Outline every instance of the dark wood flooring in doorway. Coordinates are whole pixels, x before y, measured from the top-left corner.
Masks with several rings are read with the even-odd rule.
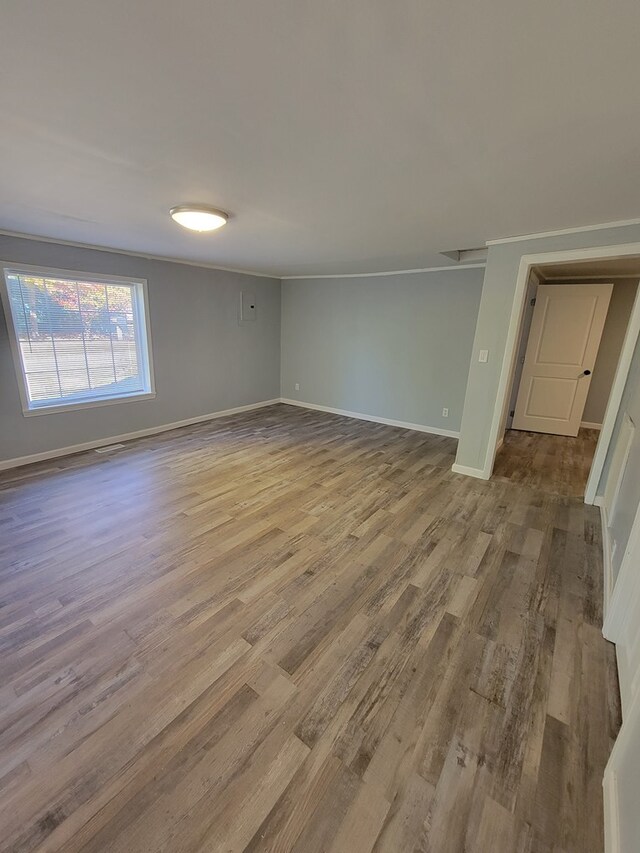
[[[619,719],[611,646],[601,638],[602,571],[599,514],[578,500],[502,480],[478,481],[451,473],[456,441],[279,405],[127,444],[121,452],[101,457],[91,452],[1,475],[0,675],[0,850],[99,853],[227,851],[508,853],[603,853],[602,775]]]
[[[505,433],[504,442],[496,457],[493,476],[497,479],[504,479],[553,494],[570,497],[583,497],[599,435],[599,431],[592,429],[581,429],[577,437],[560,436],[515,430],[509,430]]]

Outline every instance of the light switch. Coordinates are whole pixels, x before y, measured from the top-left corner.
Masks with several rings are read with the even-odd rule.
[[[489,350],[483,349],[479,351],[479,362],[484,363],[488,362],[488,354]]]

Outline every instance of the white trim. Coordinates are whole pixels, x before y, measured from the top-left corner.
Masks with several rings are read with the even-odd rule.
[[[624,390],[640,333],[640,290],[638,290],[635,297],[622,348],[619,357],[613,384],[610,393],[600,434],[589,475],[585,492],[585,503],[592,503],[595,497],[606,458],[609,449],[621,403]]]
[[[622,715],[623,723],[616,739],[604,772],[603,784],[604,806],[605,853],[630,853],[631,848],[627,847],[623,850],[621,845],[620,816],[618,794],[619,785],[617,774],[621,758],[626,757],[628,762],[630,751],[630,740],[636,736],[640,725],[640,701],[637,693],[629,707],[622,709]],[[624,778],[620,781],[625,782]]]
[[[613,585],[612,556],[607,510],[602,497],[598,496],[593,503],[599,507],[601,524],[603,557],[603,634],[606,636],[604,632],[604,624],[606,621],[609,610]]]
[[[7,460],[0,460],[0,471],[54,458],[65,456],[117,443],[145,437],[171,430],[273,405],[281,402],[280,398],[268,400],[232,408],[170,423],[122,434],[114,435],[57,449],[51,450]]]
[[[605,771],[603,779],[604,819],[604,831],[605,853],[621,853],[620,846],[619,812],[617,782],[615,771],[613,767],[608,765]]]
[[[617,576],[615,585],[612,590],[610,604],[605,617],[603,632],[604,636],[613,642],[618,642],[623,629],[632,597],[632,587],[636,578],[637,566],[637,560],[636,555],[640,549],[640,506],[638,506]],[[621,684],[621,691],[624,703],[625,695],[624,684]]]
[[[549,278],[544,278],[544,283],[577,282],[600,281],[609,281],[613,279],[627,279],[636,280],[640,274],[640,264],[637,272],[633,273],[606,275],[587,275],[552,276]]]
[[[527,263],[523,255],[520,263],[512,306],[495,404],[483,469],[483,478],[487,479],[491,476],[497,450],[498,434],[508,404],[510,387],[514,373],[515,364],[525,305],[525,298],[532,264]]]
[[[456,269],[471,269],[482,268],[486,267],[486,262],[469,264],[453,264],[449,266],[431,267],[420,269],[405,269],[383,272],[339,274],[299,275],[283,275],[222,266],[202,261],[194,261],[183,258],[162,255],[74,241],[0,229],[0,236],[54,244],[89,250],[124,255],[149,260],[154,260],[183,265],[275,280],[311,279],[318,278],[344,278],[397,275],[427,272],[446,271]]]
[[[581,421],[580,428],[588,429],[601,430],[603,425],[600,423]]]
[[[23,417],[27,418],[38,417],[41,415],[58,415],[64,412],[76,412],[82,409],[94,409],[100,406],[112,406],[116,403],[136,403],[142,400],[155,400],[156,396],[155,391],[134,391],[129,394],[119,394],[118,396],[106,397],[102,400],[88,400],[84,402],[75,401],[67,403],[62,403],[58,406],[40,406],[34,409],[22,409]]]
[[[3,236],[78,248],[124,255],[150,260],[155,260],[251,276],[282,280],[322,278],[343,278],[406,274],[474,268],[484,268],[487,263],[453,265],[449,266],[367,273],[305,275],[282,275],[217,265],[203,261],[194,261],[182,258],[99,245],[60,238],[37,235],[0,228],[0,236]],[[640,219],[629,219],[579,227],[494,239],[485,242],[485,246],[530,240],[625,226],[640,225]]]
[[[0,236],[4,236],[77,248],[123,255],[150,260],[155,260],[202,268],[234,273],[244,275],[267,278],[277,280],[281,279],[280,275],[227,267],[208,263],[203,261],[192,261],[181,258],[140,252],[136,251],[67,240],[0,229]]]
[[[594,247],[569,249],[521,256],[529,261],[531,266],[575,261],[575,262],[604,259],[617,259],[631,256],[640,258],[640,242],[618,244]]]
[[[14,263],[9,261],[0,261],[0,303],[3,307],[22,409],[23,416],[27,417],[66,412],[120,403],[152,399],[156,397],[152,339],[147,279],[142,278],[99,274],[83,271]],[[104,397],[74,399],[69,397],[66,402],[48,405],[30,405],[26,377],[8,289],[7,275],[16,274],[24,273],[79,282],[92,282],[107,284],[120,282],[131,287],[133,301],[135,305],[136,345],[140,366],[146,380],[144,390],[111,395]]]
[[[7,460],[0,460],[0,471],[97,448],[148,436],[211,420],[282,403],[308,409],[322,411],[356,419],[398,427],[415,431],[455,438],[460,437],[458,432],[359,413],[282,398],[275,398],[269,400],[237,407],[132,432],[105,437],[100,439]]]
[[[24,417],[28,417],[57,414],[123,403],[132,402],[143,401],[156,398],[156,392],[143,391],[124,394],[116,395],[102,399],[90,399],[84,402],[79,401],[64,403],[57,405],[50,405],[42,406],[31,409],[23,407],[22,413]]]
[[[485,472],[482,469],[474,468],[454,463],[451,469],[453,472],[480,479],[488,479]]]
[[[16,273],[25,272],[44,277],[67,279],[80,282],[95,282],[108,284],[120,282],[124,284],[146,284],[147,280],[143,278],[94,273],[84,270],[74,270],[38,265],[24,264],[3,259],[0,264],[5,270]]]
[[[622,417],[611,459],[606,482],[603,487],[602,502],[606,507],[608,518],[613,519],[626,470],[635,434],[635,424],[626,410]],[[622,456],[617,456],[620,449]],[[619,463],[614,469],[614,462]]]
[[[291,275],[280,276],[280,280],[328,279],[356,278],[367,277],[375,277],[416,274],[428,272],[440,272],[467,269],[482,269],[486,267],[486,262],[480,263],[464,264],[422,268],[416,269],[407,269],[379,272],[373,272],[342,274]]]
[[[488,479],[491,475],[495,459],[499,431],[508,402],[510,383],[512,378],[525,303],[526,290],[531,268],[543,264],[572,261],[640,256],[640,242],[626,244],[523,255],[520,260],[498,386],[483,469],[483,478]],[[623,392],[637,340],[640,334],[640,288],[635,297],[606,410],[585,493],[585,503],[593,503],[613,431]]]
[[[285,398],[280,398],[280,402],[285,404],[307,409],[320,411],[360,420],[392,426],[410,430],[454,438],[459,438],[459,432],[455,431],[387,418],[316,404]]]
[[[629,226],[640,225],[640,219],[636,218],[634,219],[622,220],[578,227],[569,228],[523,235],[514,236],[490,240],[486,241],[485,245],[495,245],[507,243],[565,235],[570,234],[576,234],[584,232]]]

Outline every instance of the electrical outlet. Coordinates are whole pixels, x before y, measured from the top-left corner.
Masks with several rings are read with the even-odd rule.
[[[295,390],[298,391],[300,390],[300,385],[299,383],[295,383]]]
[[[446,418],[449,416],[449,409],[447,408],[443,408],[442,411],[442,415],[445,419]]]
[[[478,361],[482,363],[487,363],[488,361],[488,357],[489,351],[485,349],[483,349],[479,351],[479,357]]]

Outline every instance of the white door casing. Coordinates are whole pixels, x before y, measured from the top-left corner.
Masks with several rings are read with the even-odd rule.
[[[608,283],[581,285],[539,285],[536,302],[515,410],[513,429],[573,436],[578,434],[611,296],[613,285]]]
[[[640,763],[637,758],[640,753],[640,701],[636,700],[626,714],[605,770],[603,782],[604,794],[605,840],[605,853],[636,853],[640,848],[640,811],[638,807],[638,790],[640,786]]]
[[[626,411],[623,416],[621,424],[611,457],[611,461],[604,491],[603,502],[609,527],[614,519],[618,497],[635,434],[635,425]]]
[[[616,644],[616,651],[623,711],[627,710],[635,699],[640,699],[640,506],[638,506],[633,524],[615,583],[603,628],[603,633],[606,638]]]
[[[640,850],[640,811],[638,807],[638,789],[640,785],[640,658],[640,510],[639,506],[634,522],[605,621],[603,633],[606,638],[616,643],[616,652],[622,701],[623,723],[604,773],[605,829],[605,853],[625,853]]]
[[[605,621],[608,619],[613,587],[618,574],[617,570],[621,567],[622,555],[618,554],[618,547],[616,525],[620,494],[626,477],[627,465],[635,437],[635,424],[625,410],[615,442],[610,443],[611,460],[604,486],[604,493],[599,500],[603,538],[604,562],[604,611]]]

